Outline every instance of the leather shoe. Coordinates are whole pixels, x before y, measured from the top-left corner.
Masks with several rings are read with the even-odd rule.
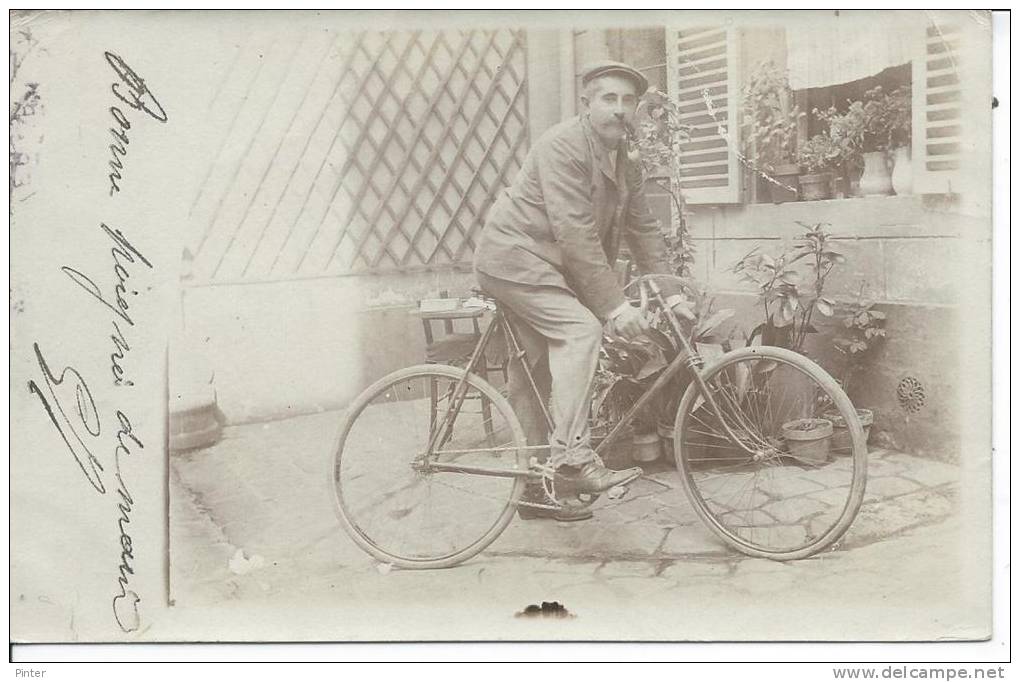
[[[560,473],[568,480],[577,493],[600,493],[616,486],[622,486],[635,480],[643,474],[643,470],[639,466],[617,471],[610,469],[594,461],[583,465],[575,476],[566,472],[574,468],[561,467]]]
[[[587,507],[574,505],[561,507],[557,509],[527,506],[522,504],[517,507],[518,516],[523,520],[531,520],[550,519],[567,522],[587,520],[593,517],[593,512]],[[521,498],[521,502],[549,505],[553,504],[541,486],[528,485]]]

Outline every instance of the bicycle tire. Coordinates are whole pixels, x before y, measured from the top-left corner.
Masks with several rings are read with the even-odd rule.
[[[718,414],[711,409],[697,380],[690,383],[677,409],[674,437],[674,454],[685,492],[700,519],[727,545],[747,555],[781,561],[806,558],[836,543],[847,531],[860,509],[866,486],[867,446],[854,406],[836,381],[817,364],[797,353],[784,348],[757,346],[730,351],[705,367],[700,373],[720,408]],[[813,459],[805,460],[808,450],[795,450],[794,436],[789,427],[797,421],[787,421],[781,438],[775,428],[800,409],[806,417],[816,417],[821,393],[846,423],[845,445],[821,458],[819,449],[810,451]],[[771,386],[792,388],[794,399],[774,405],[770,396]],[[721,422],[726,421],[744,445],[756,448],[754,457],[725,434]],[[723,494],[728,479],[736,482],[734,487]],[[785,498],[782,488],[790,490]]]
[[[381,434],[378,422],[386,416],[377,411],[366,417],[376,405],[398,405],[391,414],[420,412],[418,403],[429,398],[389,398],[416,382],[423,382],[432,388],[441,384],[453,387],[466,374],[464,369],[448,366],[431,364],[413,366],[391,373],[372,384],[355,399],[343,421],[335,448],[330,481],[341,526],[360,548],[382,563],[409,569],[445,568],[457,565],[481,552],[499,536],[512,519],[525,485],[523,475],[498,479],[503,485],[489,485],[499,490],[498,505],[488,504],[485,514],[464,508],[463,499],[451,509],[450,526],[480,518],[479,530],[466,532],[470,539],[456,543],[452,550],[422,550],[409,553],[396,547],[396,542],[368,529],[374,515],[382,515],[384,507],[399,493],[419,484],[413,483],[389,493],[381,489],[377,491],[366,480],[361,483],[363,493],[379,498],[377,503],[370,499],[363,512],[354,512],[351,496],[357,488],[354,482],[383,468],[378,484],[389,484],[392,474],[400,476],[403,468],[388,461],[369,461],[359,472],[351,471],[351,463],[360,444],[373,445],[371,457],[382,454],[379,450],[393,450],[385,445],[396,441],[397,456],[410,439],[424,453],[428,442],[427,432],[407,423],[403,429],[387,421]],[[516,450],[526,444],[523,428],[508,402],[498,390],[479,376],[472,374],[467,377],[470,394],[481,397],[499,417],[499,422],[489,417],[485,438],[510,438],[504,449],[508,468],[527,470],[526,450]],[[432,476],[444,477],[449,481],[438,488],[463,489],[452,483],[452,477],[459,476],[465,480],[494,478],[461,473],[435,472],[428,474],[417,472],[410,478],[425,480]],[[453,422],[454,438],[469,419],[464,405]],[[390,514],[404,513],[408,519],[419,511],[420,502]],[[442,533],[442,528],[431,526],[428,533]],[[487,433],[498,422],[500,432]],[[425,422],[434,424],[438,415],[432,415]],[[476,433],[469,430],[469,439]]]

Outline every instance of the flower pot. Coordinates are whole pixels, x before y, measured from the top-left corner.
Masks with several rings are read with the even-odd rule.
[[[661,453],[660,438],[659,434],[655,432],[649,433],[640,433],[633,436],[631,456],[635,462],[645,463],[655,461],[660,457]]]
[[[799,194],[799,185],[798,180],[800,169],[797,164],[783,164],[776,166],[765,181],[768,187],[769,195],[773,203],[779,203],[797,201]]]
[[[883,151],[864,153],[864,172],[860,181],[860,191],[863,196],[890,196],[893,192],[887,154]]]
[[[825,419],[798,419],[782,424],[782,433],[791,455],[800,460],[816,463],[823,463],[829,460],[831,438],[833,433],[833,423]]]
[[[851,443],[848,428],[843,418],[836,412],[826,412],[822,416],[833,424],[833,433],[830,445],[831,450],[835,455],[849,456]],[[856,412],[863,428],[866,444],[870,435],[870,430],[874,420],[873,410],[858,408]]]
[[[825,200],[832,198],[833,174],[829,172],[813,174],[807,174],[800,176],[801,199],[805,201]]]
[[[910,151],[908,147],[901,147],[894,150],[893,164],[893,168],[891,176],[891,183],[893,189],[897,195],[907,195],[912,193],[912,165],[910,155]]]

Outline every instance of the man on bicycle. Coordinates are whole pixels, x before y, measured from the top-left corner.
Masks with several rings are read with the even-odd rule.
[[[474,259],[478,283],[511,314],[522,343],[534,367],[540,390],[547,394],[554,430],[548,435],[541,406],[534,404],[534,397],[520,363],[511,363],[509,386],[510,398],[532,445],[550,444],[548,464],[573,480],[577,492],[596,493],[632,481],[643,473],[639,467],[616,472],[603,466],[591,448],[588,416],[605,323],[610,333],[633,339],[649,329],[641,311],[628,303],[613,267],[621,238],[625,238],[641,272],[670,274],[664,241],[644,195],[641,167],[627,158],[627,138],[640,97],[647,89],[647,80],[638,70],[619,62],[605,61],[588,67],[582,75],[582,113],[551,128],[535,142],[513,184],[502,193],[489,212]],[[556,516],[563,521],[591,517],[586,510],[571,517],[565,511]],[[522,517],[533,518],[544,515],[521,507]],[[532,490],[526,498],[541,501],[541,491]]]

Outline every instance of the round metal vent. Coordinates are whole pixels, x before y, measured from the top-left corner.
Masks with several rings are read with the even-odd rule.
[[[926,398],[925,389],[922,383],[916,377],[910,376],[906,376],[898,383],[896,391],[898,400],[901,407],[906,411],[910,413],[916,413],[924,406]]]

